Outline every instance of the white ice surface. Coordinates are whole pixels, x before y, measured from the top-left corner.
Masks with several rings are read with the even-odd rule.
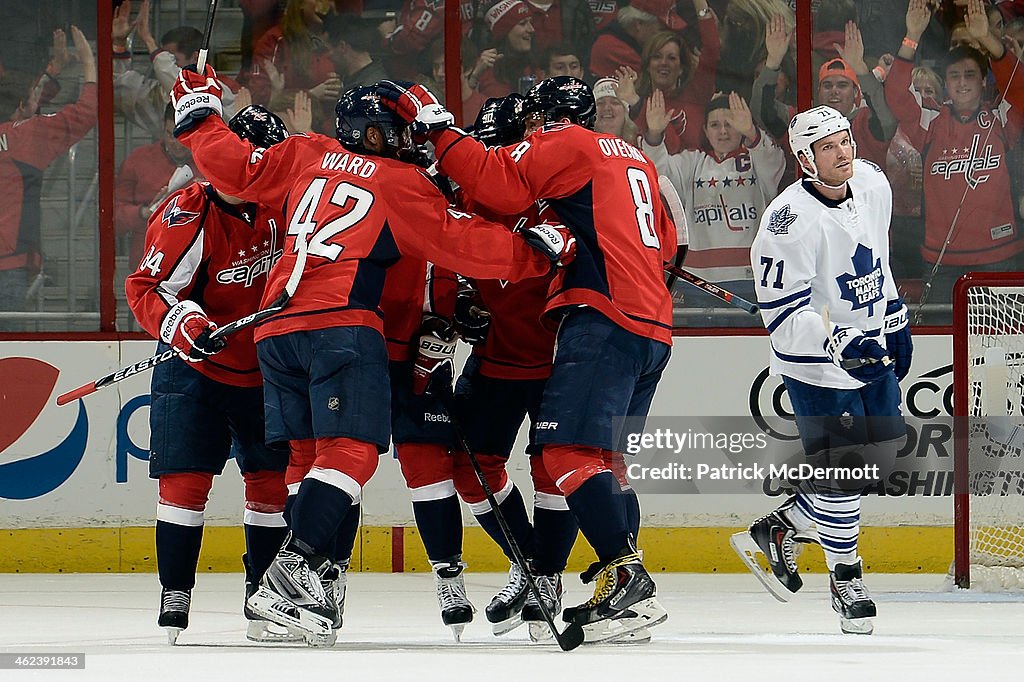
[[[586,646],[570,653],[529,643],[524,627],[500,639],[492,637],[482,609],[505,580],[499,574],[467,574],[468,589],[479,611],[458,645],[438,617],[432,575],[350,574],[345,625],[333,650],[313,650],[303,646],[263,645],[246,642],[241,608],[242,576],[227,574],[200,574],[193,598],[190,625],[172,648],[155,622],[159,591],[156,575],[4,575],[0,575],[0,652],[86,653],[86,670],[0,672],[0,681],[39,679],[118,681],[190,682],[194,680],[297,682],[328,680],[471,680],[475,682],[568,680],[642,682],[649,680],[779,681],[970,680],[1018,680],[1024,678],[1024,601],[1000,596],[967,596],[939,592],[942,576],[868,575],[880,611],[872,637],[842,635],[827,599],[827,576],[807,574],[805,589],[789,604],[778,603],[749,575],[658,574],[659,597],[670,613],[669,621],[653,630],[654,641],[642,646]],[[567,603],[577,603],[590,595],[574,576],[566,578]]]

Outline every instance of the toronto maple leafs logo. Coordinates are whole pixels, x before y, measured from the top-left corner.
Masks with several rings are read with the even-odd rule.
[[[199,213],[187,211],[178,207],[178,201],[179,197],[175,196],[165,207],[162,216],[162,222],[168,227],[173,227],[185,225],[199,217]]]
[[[852,258],[853,274],[845,273],[836,278],[840,291],[840,297],[850,302],[853,310],[868,308],[868,315],[873,315],[873,308],[874,304],[884,300],[882,292],[884,280],[880,259],[874,256],[871,249],[859,243]]]
[[[781,235],[787,235],[789,232],[789,226],[797,219],[797,215],[791,212],[791,206],[787,204],[771,213],[769,217],[769,222],[766,229],[772,234]]]

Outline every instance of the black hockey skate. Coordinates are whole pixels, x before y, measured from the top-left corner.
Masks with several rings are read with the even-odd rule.
[[[731,545],[750,570],[777,600],[785,602],[802,587],[803,582],[797,571],[797,545],[796,530],[783,513],[786,508],[792,505],[792,500],[778,509],[752,523],[748,531],[734,534],[730,540]],[[755,558],[758,552],[764,555],[771,569],[771,575],[764,571]]]
[[[349,565],[349,559],[342,563],[336,564],[321,577],[322,584],[326,597],[336,605],[336,618],[332,626],[335,631],[342,628],[347,586],[347,572]]]
[[[522,611],[522,620],[528,623],[530,637],[533,642],[553,642],[553,635],[544,618],[538,601],[531,590],[527,589],[527,596]],[[563,591],[562,589],[561,572],[553,575],[537,575],[533,576],[544,605],[553,617],[561,612],[562,606],[561,600]]]
[[[494,635],[499,636],[509,632],[520,626],[523,622],[522,612],[530,591],[526,576],[517,563],[512,563],[509,570],[507,583],[492,599],[485,611],[486,618],[492,625],[492,631]]]
[[[581,577],[587,583],[591,577],[596,580],[595,592],[592,598],[579,606],[567,608],[563,614],[563,620],[580,625],[584,630],[586,643],[590,644],[617,641],[627,637],[642,629],[653,627],[667,620],[668,613],[657,600],[655,583],[643,566],[639,553],[630,547],[627,552],[604,564],[598,563],[591,566]]]
[[[258,581],[254,580],[253,571],[248,559],[248,555],[242,555],[242,561],[246,571],[245,594],[243,605],[243,614],[247,621],[246,639],[256,642],[302,642],[303,638],[301,631],[282,626],[260,617],[250,608],[246,602],[258,590]]]
[[[460,557],[454,557],[450,560],[432,563],[432,567],[435,577],[437,597],[443,623],[451,628],[456,642],[460,642],[466,624],[472,621],[475,609],[469,600],[466,592],[463,574],[466,564],[461,562]]]
[[[876,607],[863,582],[862,573],[862,564],[860,560],[853,564],[836,564],[830,575],[830,587],[832,607],[839,614],[842,632],[849,634],[872,634],[873,630],[872,618],[876,616]]]
[[[191,590],[172,590],[164,588],[161,592],[161,601],[158,619],[158,625],[167,629],[168,644],[174,645],[180,633],[188,627],[189,621],[190,598]]]
[[[311,548],[300,541],[289,537],[289,541],[279,552],[264,575],[255,593],[247,599],[247,604],[256,615],[281,625],[297,629],[302,632],[306,643],[311,646],[332,646],[336,639],[333,626],[337,618],[337,605],[333,598],[329,599],[324,590],[323,583],[324,576],[335,566],[328,558],[315,554]]]

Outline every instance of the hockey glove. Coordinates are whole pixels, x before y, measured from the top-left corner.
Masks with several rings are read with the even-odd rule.
[[[393,111],[404,121],[410,124],[413,134],[424,134],[429,131],[442,130],[454,125],[454,117],[424,85],[400,80],[380,80],[376,85],[376,90],[384,106]]]
[[[202,75],[197,73],[193,65],[181,69],[172,89],[171,100],[174,108],[175,122],[174,135],[177,136],[191,129],[206,117],[213,114],[222,115],[223,109],[221,99],[223,91],[213,68],[207,65]]]
[[[457,341],[457,335],[453,326],[446,319],[428,313],[423,319],[418,340],[417,354],[413,366],[413,394],[418,395],[441,395],[450,394],[454,375],[454,358]]]
[[[825,343],[825,350],[836,365],[842,368],[855,379],[868,384],[884,378],[892,369],[888,361],[886,350],[876,341],[863,335],[859,330],[851,327],[835,327],[830,337]]]
[[[576,245],[576,239],[568,228],[563,225],[540,224],[535,226],[523,229],[521,233],[528,243],[546,256],[552,263],[553,267],[565,267],[575,259]]]
[[[223,338],[211,338],[211,333],[218,327],[206,315],[201,307],[193,301],[185,300],[172,307],[165,316],[161,324],[160,339],[176,350],[181,358],[190,362],[200,361],[224,349],[227,344]]]
[[[892,357],[897,380],[900,381],[908,375],[912,360],[913,346],[909,324],[907,308],[901,298],[888,302],[883,325],[887,350]]]
[[[491,315],[484,307],[477,290],[468,283],[461,287],[456,298],[453,322],[456,330],[462,339],[471,345],[481,344],[485,341],[491,324]]]

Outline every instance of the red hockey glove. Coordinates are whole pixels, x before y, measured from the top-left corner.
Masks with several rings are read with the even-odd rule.
[[[198,304],[190,300],[185,300],[172,307],[165,316],[161,324],[160,339],[179,352],[179,356],[186,361],[195,362],[213,355],[226,347],[226,341],[221,338],[211,338],[211,334],[218,326],[210,320]]]
[[[427,88],[422,85],[406,81],[396,80],[381,80],[376,85],[376,90],[384,106],[393,111],[404,121],[410,124],[414,134],[423,134],[429,131],[442,130],[454,125],[454,117]]]
[[[418,395],[442,395],[450,393],[454,376],[454,358],[457,341],[457,336],[453,327],[447,320],[439,316],[429,314],[424,316],[418,340],[418,346],[413,368],[413,394]]]
[[[206,65],[203,74],[198,74],[192,66],[181,69],[172,89],[171,96],[175,117],[174,135],[177,136],[195,126],[203,119],[212,114],[222,115],[223,109],[221,99],[223,90],[212,67]]]
[[[521,233],[528,243],[546,256],[552,263],[553,267],[565,267],[575,259],[576,245],[575,238],[569,229],[563,225],[540,224],[535,226],[523,229]]]

